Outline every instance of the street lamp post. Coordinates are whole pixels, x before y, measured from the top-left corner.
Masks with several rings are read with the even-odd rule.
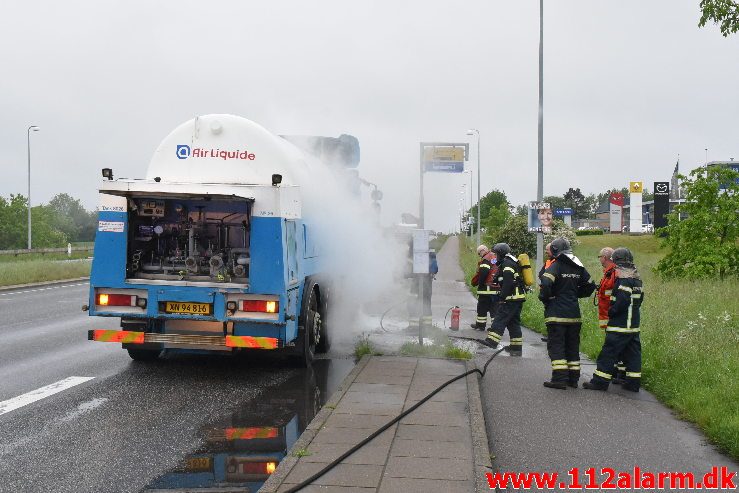
[[[27,132],[28,166],[28,221],[27,228],[28,226],[27,237],[27,246],[28,250],[32,250],[32,233],[31,210],[31,168],[30,135],[31,131],[37,132],[41,129],[37,126],[33,125],[28,127]]]
[[[479,130],[475,129],[471,129],[467,131],[467,135],[477,135],[477,169],[478,173],[477,188],[477,199],[478,197],[477,206],[477,216],[476,239],[477,245],[480,245],[480,231],[481,227],[480,214],[480,177],[480,134]]]
[[[543,17],[544,13],[543,8],[543,0],[540,0],[540,22],[539,57],[539,97],[538,120],[538,169],[537,192],[537,202],[543,201]],[[543,232],[537,232],[536,270],[539,271],[543,264]]]

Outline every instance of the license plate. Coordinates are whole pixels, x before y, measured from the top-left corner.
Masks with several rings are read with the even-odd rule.
[[[165,302],[165,313],[188,314],[209,315],[211,312],[211,305],[206,303],[177,302]]]
[[[208,472],[212,470],[212,458],[208,457],[198,457],[196,458],[188,458],[186,462],[186,470],[189,472]]]

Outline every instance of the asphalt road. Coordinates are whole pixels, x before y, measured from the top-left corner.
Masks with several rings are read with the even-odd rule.
[[[311,372],[289,367],[276,359],[184,356],[170,357],[152,364],[133,362],[119,345],[87,341],[87,330],[94,328],[118,328],[118,319],[91,318],[79,308],[87,302],[88,283],[76,283],[0,292],[0,492],[135,492],[154,485],[158,488],[182,486],[182,477],[172,483],[170,471],[183,471],[191,454],[211,451],[214,434],[222,439],[235,429],[245,433],[259,428],[273,430],[271,449],[288,448],[298,425],[303,427],[354,364],[346,360],[320,360]],[[90,379],[10,411],[2,403],[72,377],[85,377]],[[214,454],[209,461],[196,462],[199,468],[210,465],[212,475],[224,457]],[[235,448],[232,440],[226,448]]]

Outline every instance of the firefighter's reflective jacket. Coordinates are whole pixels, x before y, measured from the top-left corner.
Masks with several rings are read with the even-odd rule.
[[[581,315],[578,298],[588,297],[592,294],[596,287],[589,274],[578,258],[571,254],[562,253],[541,276],[541,283],[539,298],[545,306],[545,323],[556,323],[565,324],[581,322]]]
[[[499,271],[498,267],[494,262],[495,254],[489,251],[482,259],[478,267],[477,282],[478,294],[491,294],[498,295],[500,291],[500,287],[497,280],[498,272]]]
[[[634,333],[640,331],[640,307],[643,302],[644,296],[643,288],[641,279],[635,278],[623,278],[617,277],[613,288],[613,292],[611,298],[611,304],[608,312],[609,318],[606,332],[627,333]]]
[[[505,301],[524,301],[526,297],[525,288],[521,274],[521,268],[517,258],[511,254],[507,254],[502,261],[497,263],[499,270],[497,279],[500,286],[500,297]]]
[[[599,324],[600,328],[606,328],[608,321],[608,312],[611,302],[612,292],[616,278],[615,264],[612,264],[603,270],[603,277],[598,287],[597,294],[597,300]]]

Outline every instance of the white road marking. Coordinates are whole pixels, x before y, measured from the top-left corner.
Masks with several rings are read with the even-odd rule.
[[[85,402],[81,404],[74,410],[61,418],[61,421],[70,421],[77,418],[82,415],[95,409],[108,401],[108,398],[93,398],[92,400]]]
[[[86,283],[71,284],[59,286],[54,286],[21,291],[15,291],[7,293],[0,293],[0,296],[6,296],[44,291],[49,290],[87,285],[88,283],[84,282]]]
[[[86,377],[72,376],[49,385],[40,388],[19,396],[0,402],[0,415],[7,413],[70,388],[94,379],[96,377]]]

